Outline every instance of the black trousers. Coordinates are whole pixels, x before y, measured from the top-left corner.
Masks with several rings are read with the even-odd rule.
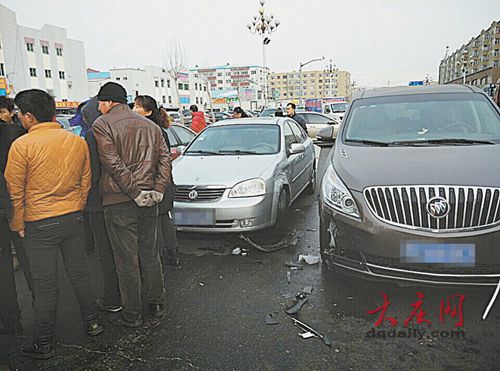
[[[100,262],[103,273],[103,294],[102,303],[107,306],[121,306],[121,301],[118,277],[117,275],[115,261],[108,234],[103,211],[90,211],[85,213],[88,220],[88,225],[92,234],[95,245],[97,249]]]
[[[65,268],[68,278],[74,289],[79,303],[82,317],[85,323],[98,319],[98,315],[93,283],[90,277],[85,249],[85,239],[83,225],[83,215],[78,212],[62,216],[26,223],[25,247],[29,260],[34,283],[35,299],[34,306],[35,312],[34,335],[34,342],[38,344],[47,344],[53,341],[55,330],[55,323],[58,295],[58,288],[57,277],[59,252],[62,253]]]
[[[141,285],[145,287],[146,300],[148,304],[163,304],[165,299],[164,280],[159,253],[159,245],[158,240],[159,236],[158,225],[159,211],[158,206],[148,207],[138,207],[133,201],[104,207],[104,213],[109,236],[115,259],[123,307],[122,316],[125,320],[132,322],[140,319],[142,315]]]
[[[19,312],[17,300],[17,295],[15,283],[10,235],[7,218],[4,216],[0,216],[0,315],[4,331],[9,333],[13,333],[19,316]]]
[[[176,265],[178,257],[178,242],[177,238],[176,229],[173,223],[170,212],[168,211],[160,216],[161,244],[160,254],[164,265]]]
[[[17,232],[10,231],[10,239],[14,245],[15,251],[23,272],[28,287],[32,294],[34,301],[34,294],[33,296],[34,289],[33,278],[31,272],[30,266],[26,251],[24,245],[23,239],[19,235]]]

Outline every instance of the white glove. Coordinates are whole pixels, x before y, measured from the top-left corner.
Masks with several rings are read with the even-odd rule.
[[[153,191],[141,191],[140,195],[134,199],[134,200],[139,207],[152,207],[154,204],[154,202],[151,196],[151,192]]]
[[[157,204],[160,203],[163,199],[163,194],[154,190],[150,192],[152,200]]]

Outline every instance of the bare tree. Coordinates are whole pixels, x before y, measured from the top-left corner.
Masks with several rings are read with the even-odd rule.
[[[179,38],[174,38],[167,47],[164,64],[174,84],[174,88],[176,93],[179,110],[181,109],[181,104],[178,85],[179,77],[180,73],[186,71],[188,63],[185,51],[182,47]],[[182,112],[180,112],[181,119],[183,122],[183,117]]]

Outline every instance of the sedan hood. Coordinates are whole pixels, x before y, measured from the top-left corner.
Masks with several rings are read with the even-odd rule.
[[[236,156],[232,155],[224,156],[181,156],[175,160],[173,168],[173,178],[176,185],[215,185],[231,187],[240,182],[248,179],[261,177],[265,171],[276,163],[278,154],[273,155],[252,155]]]
[[[333,164],[337,173],[349,189],[361,192],[366,186],[395,185],[461,185],[498,187],[500,183],[500,171],[498,171],[498,160],[500,156],[500,145],[443,146],[433,147],[390,147],[346,146],[340,143],[335,149]]]

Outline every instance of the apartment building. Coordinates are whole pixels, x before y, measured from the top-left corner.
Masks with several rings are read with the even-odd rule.
[[[102,72],[90,69],[87,74],[88,80],[89,90],[93,96],[99,91],[100,87],[110,80],[119,83],[126,89],[128,96],[128,101],[133,102],[134,98],[139,95],[149,95],[155,98],[159,104],[167,108],[175,108],[188,109],[190,105],[197,104],[201,110],[205,110],[209,105],[209,101],[207,88],[202,79],[196,77],[194,73],[187,71],[182,72],[177,75],[177,83],[167,69],[157,66],[148,65],[141,68],[114,68],[109,70],[109,72]]]
[[[351,97],[351,90],[350,73],[346,71],[340,71],[336,69],[328,69],[324,70],[318,70],[282,72],[272,72],[269,77],[269,86],[270,94],[275,100],[299,102],[301,95],[303,100],[313,98],[317,98],[341,96]]]
[[[22,26],[17,23],[16,13],[0,3],[0,95],[14,95],[18,92],[27,89],[36,88],[44,90],[55,97],[57,102],[74,101],[78,102],[87,99],[89,95],[87,79],[84,46],[84,42],[68,38],[66,29],[50,25],[45,25],[40,29]]]
[[[472,38],[457,50],[451,54],[446,56],[440,63],[439,70],[439,84],[462,84],[465,76],[465,83],[485,89],[491,84],[495,83],[500,77],[500,21],[494,21],[489,28],[482,30],[478,36]]]

